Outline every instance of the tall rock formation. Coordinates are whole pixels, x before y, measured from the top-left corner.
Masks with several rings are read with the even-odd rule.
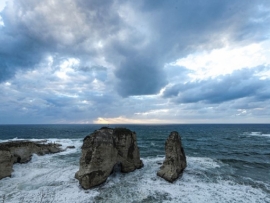
[[[123,172],[130,172],[142,167],[144,165],[140,159],[139,149],[137,148],[136,133],[132,132],[128,129],[124,128],[117,128],[113,129],[104,127],[87,136],[86,136],[83,142],[81,159],[80,160],[80,166],[79,171],[75,174],[75,178],[79,179],[80,184],[84,189],[88,189],[98,185],[106,181],[106,180],[113,170],[115,165],[120,164],[121,170]]]
[[[165,144],[165,149],[166,155],[165,160],[157,173],[157,175],[161,177],[170,182],[172,182],[176,180],[186,167],[187,166],[186,159],[186,158],[183,147],[182,148],[181,138],[178,133],[179,132],[174,131],[172,132],[171,132]]]
[[[44,155],[45,154],[51,153],[55,153],[63,151],[60,146],[62,145],[57,144],[42,144],[34,142],[26,141],[16,141],[12,142],[6,142],[0,143],[0,179],[7,177],[10,177],[13,170],[12,169],[14,163],[25,163],[31,160],[32,154]]]

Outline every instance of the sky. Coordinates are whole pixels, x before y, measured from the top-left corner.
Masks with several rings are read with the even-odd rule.
[[[270,123],[270,0],[255,0],[251,1],[241,0],[199,0],[195,1],[179,0],[67,0],[63,1],[55,0],[0,0],[0,124],[119,124],[132,123],[136,124],[201,123]]]

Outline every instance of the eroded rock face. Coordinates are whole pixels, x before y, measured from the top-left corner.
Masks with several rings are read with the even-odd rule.
[[[166,155],[165,160],[157,173],[157,175],[161,177],[170,182],[172,182],[176,180],[187,166],[186,159],[186,158],[183,147],[182,148],[181,138],[178,133],[179,132],[173,131],[169,136],[165,144],[165,149]]]
[[[10,177],[13,170],[12,171],[13,161],[12,156],[9,150],[5,147],[1,147],[0,150],[0,179],[7,177]]]
[[[32,154],[44,155],[44,154],[61,152],[62,150],[59,144],[43,144],[27,141],[15,141],[13,142],[6,142],[0,143],[0,179],[11,176],[13,164],[16,163],[25,163],[31,160]]]
[[[118,152],[117,161],[122,164],[121,165],[121,171],[127,173],[125,172],[130,172],[142,167],[143,165],[142,161],[140,159],[140,155],[139,150],[137,144],[136,133],[124,128],[115,128],[113,132],[113,139],[115,143],[115,146]]]
[[[113,170],[113,169],[116,164],[120,164],[121,170],[123,172],[130,172],[143,166],[142,160],[141,162],[140,157],[138,146],[137,148],[136,134],[127,129],[123,128],[118,128],[114,129],[105,127],[95,131],[95,132],[84,138],[82,149],[82,153],[80,161],[80,167],[79,171],[75,174],[75,178],[79,179],[80,184],[84,189],[88,189],[98,185],[106,181],[106,180]]]
[[[114,166],[117,161],[117,150],[114,145],[113,136],[113,130],[111,129],[109,130],[102,130],[96,131],[92,134],[84,138],[82,149],[82,153],[80,161],[80,168],[75,177],[79,179],[80,183],[83,188],[87,189],[100,184],[105,181],[110,174]]]

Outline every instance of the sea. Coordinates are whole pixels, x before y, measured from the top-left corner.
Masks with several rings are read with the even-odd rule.
[[[270,124],[182,124],[180,125],[105,125],[109,127],[125,127],[136,132],[140,155],[145,167],[132,172],[123,174],[119,170],[115,170],[110,176],[105,183],[92,189],[86,190],[81,188],[78,181],[73,177],[79,168],[79,161],[84,137],[99,129],[103,125],[0,125],[0,142],[16,140],[28,140],[62,144],[63,148],[70,146],[76,146],[61,153],[39,156],[34,154],[31,161],[25,164],[14,164],[12,176],[0,180],[0,202],[11,203],[23,202],[66,203],[159,203],[167,202],[200,203],[229,203],[233,202],[240,203],[270,203]],[[156,175],[165,157],[165,142],[171,131],[178,131],[181,137],[183,146],[187,157],[187,167],[180,178],[171,184]]]

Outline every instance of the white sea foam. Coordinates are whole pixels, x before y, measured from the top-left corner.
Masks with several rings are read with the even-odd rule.
[[[263,134],[260,132],[251,132],[250,135],[257,136]]]
[[[246,132],[243,134],[250,136],[259,136],[266,137],[270,137],[270,134],[264,134],[261,132]]]
[[[80,186],[78,182],[74,177],[75,172],[78,170],[79,164],[81,140],[57,139],[49,139],[49,141],[60,143],[65,146],[74,145],[76,149],[70,149],[64,152],[51,155],[40,156],[34,155],[29,163],[25,164],[15,164],[13,173],[11,178],[5,178],[0,181],[0,203],[1,201],[1,196],[5,195],[6,202],[42,202],[55,202],[59,203],[72,202],[113,202],[121,203],[130,202],[190,202],[194,203],[198,202],[202,203],[219,202],[270,202],[270,196],[266,192],[259,188],[255,188],[251,186],[239,184],[231,180],[227,180],[217,177],[212,177],[208,174],[212,171],[219,170],[223,165],[215,160],[205,157],[187,157],[188,165],[182,177],[172,184],[167,182],[161,178],[155,175],[164,159],[164,155],[152,158],[143,158],[144,166],[143,168],[127,174],[115,173],[109,177],[105,184],[91,190],[84,191]]]
[[[261,136],[268,137],[270,137],[270,134],[261,134]]]
[[[201,169],[199,170],[207,169],[205,170],[212,168],[219,168],[221,164],[222,163],[217,163],[219,162],[212,160],[214,159],[203,157],[187,157],[187,162],[190,163],[194,163],[196,164],[192,164],[187,168],[192,169],[190,168],[195,169]]]
[[[154,147],[157,146],[154,142],[151,142],[150,145]]]
[[[159,158],[143,159],[145,165],[142,169],[129,174],[116,174],[110,177],[106,184],[102,188],[101,197],[100,202],[133,202],[131,201],[137,202],[209,202],[266,202],[270,200],[266,193],[259,189],[256,189],[250,186],[241,185],[229,180],[224,180],[218,179],[214,180],[206,176],[198,176],[201,166],[205,171],[205,168],[215,168],[220,165],[216,162],[208,158],[200,158],[188,157],[188,166],[181,179],[171,184],[156,176],[156,172],[158,171],[159,167],[158,163],[162,162],[163,158],[157,157]]]
[[[91,193],[80,188],[78,181],[74,177],[75,173],[78,169],[79,165],[79,153],[82,140],[58,139],[48,139],[48,142],[53,142],[62,144],[64,148],[67,146],[75,146],[75,149],[68,149],[63,152],[55,154],[50,154],[42,156],[33,155],[31,161],[26,164],[15,164],[13,167],[14,171],[11,178],[5,178],[0,181],[0,199],[5,195],[6,202],[88,202],[99,193],[97,192],[91,191]],[[31,139],[31,141],[41,141],[37,140]]]

